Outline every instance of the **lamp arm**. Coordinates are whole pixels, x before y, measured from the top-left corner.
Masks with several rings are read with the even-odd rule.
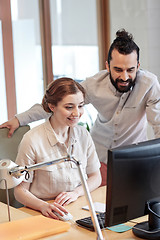
[[[84,192],[85,192],[85,196],[87,200],[88,203],[91,216],[95,231],[97,234],[97,240],[102,240],[104,239],[101,231],[97,217],[95,211],[93,203],[90,192],[88,186],[87,182],[84,176],[83,170],[81,162],[78,161],[73,157],[69,160],[75,163],[77,165],[78,169],[82,184]]]
[[[47,166],[61,163],[62,162],[70,161],[70,157],[68,156],[66,157],[65,157],[53,160],[46,162],[38,163],[30,166],[26,166],[22,167],[23,166],[17,166],[11,169],[10,170],[9,172],[11,176],[13,176],[17,178],[18,178],[22,175],[23,175],[25,171],[27,172],[39,169],[44,167]]]
[[[85,179],[83,170],[81,162],[77,161],[74,157],[71,157],[70,161],[74,162],[77,166],[79,171],[80,176],[82,185],[83,187],[84,193],[85,191],[85,196],[87,200],[89,207],[90,212],[94,227],[95,231],[97,235],[97,240],[104,240],[99,224],[95,211],[93,203],[90,192],[88,186],[86,179]]]
[[[74,157],[68,155],[67,157],[59,158],[61,159],[56,159],[51,161],[45,162],[40,163],[29,166],[22,167],[18,166],[17,166],[9,170],[10,175],[15,177],[18,178],[22,175],[23,175],[25,171],[27,172],[39,169],[45,166],[51,165],[58,164],[62,162],[71,161],[75,163],[77,165],[83,188],[84,192],[85,192],[85,196],[87,200],[89,207],[90,212],[94,227],[95,231],[97,235],[97,240],[102,240],[104,239],[99,225],[97,217],[95,211],[93,203],[88,186],[87,182],[84,176],[83,170],[81,162],[77,161]]]

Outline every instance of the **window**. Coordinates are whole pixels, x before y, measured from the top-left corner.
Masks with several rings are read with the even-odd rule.
[[[5,91],[6,93],[5,81],[4,68],[3,51],[2,33],[2,23],[0,20],[0,87],[1,85],[0,89],[0,93],[1,99],[0,103],[1,115],[1,119],[0,117],[1,122],[5,122],[7,119],[7,109],[6,96]]]
[[[13,35],[14,58],[15,72],[16,93],[17,103],[17,113],[23,112],[29,108],[34,104],[38,102],[41,103],[43,95],[43,83],[42,60],[40,34],[39,8],[39,4],[38,0],[21,0],[19,1],[15,0],[11,0],[12,27]]]
[[[4,36],[3,29],[5,29],[5,40],[3,40],[3,51],[5,46],[5,53],[9,54],[7,63],[4,53],[4,67],[1,63],[1,74],[2,76],[5,65],[5,77],[1,76],[1,89],[3,98],[3,105],[5,109],[7,105],[8,114],[3,110],[4,116],[0,121],[3,122],[9,118],[13,117],[16,112],[20,113],[31,107],[34,103],[41,102],[44,90],[44,86],[54,78],[62,76],[67,76],[79,81],[84,80],[85,78],[93,75],[99,71],[99,55],[100,43],[99,38],[100,32],[97,27],[103,25],[98,23],[97,19],[102,18],[96,6],[101,5],[101,1],[93,0],[8,0],[0,0],[0,19],[3,19],[3,23],[2,36]],[[91,113],[87,114],[88,121],[92,122],[96,117],[96,111],[90,106],[86,109]],[[48,12],[50,12],[51,20],[51,27],[52,43],[46,40],[51,39],[47,34],[46,27],[50,28],[49,17]],[[12,62],[8,61],[12,52]],[[0,61],[3,61],[2,52],[0,56]],[[48,63],[48,56],[50,54]],[[6,16],[8,17],[6,22]]]
[[[84,80],[85,78],[93,75],[99,71],[99,60],[97,20],[96,0],[55,0],[50,0],[51,29],[52,43],[53,74],[55,79],[61,76],[65,76],[70,77],[78,81]],[[97,112],[91,105],[85,106],[85,113],[81,120],[81,121],[86,122],[91,126],[96,118]]]

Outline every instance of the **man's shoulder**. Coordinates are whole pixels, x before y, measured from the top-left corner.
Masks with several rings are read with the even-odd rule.
[[[89,77],[85,80],[89,80],[92,79],[96,81],[97,80],[102,80],[108,76],[109,74],[107,70],[102,70],[100,71],[94,75],[90,77]]]
[[[148,85],[148,84],[151,85],[155,83],[156,82],[158,82],[157,76],[154,74],[146,70],[144,70],[140,69],[137,74],[137,78],[140,83],[144,83]]]
[[[100,84],[101,82],[101,85],[103,81],[107,79],[106,78],[110,75],[109,74],[107,70],[101,70],[101,71],[90,77],[86,78],[86,80],[82,82],[82,86],[87,87],[87,86],[89,87],[93,86],[94,87],[98,87],[96,86]],[[106,81],[105,82],[106,84]]]

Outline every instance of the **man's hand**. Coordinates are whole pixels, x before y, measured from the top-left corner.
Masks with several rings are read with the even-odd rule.
[[[16,129],[20,126],[18,119],[15,117],[10,120],[0,125],[0,128],[8,128],[9,130],[8,134],[8,138],[10,138],[13,134]]]

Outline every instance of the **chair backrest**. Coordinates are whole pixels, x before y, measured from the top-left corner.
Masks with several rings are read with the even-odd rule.
[[[18,151],[18,147],[21,140],[24,134],[28,131],[29,131],[30,127],[28,125],[26,126],[22,126],[17,129],[14,133],[11,138],[8,138],[8,131],[10,131],[6,128],[4,128],[0,129],[0,160],[3,159],[9,159],[15,162]],[[14,196],[13,189],[9,189],[9,195],[10,205],[14,207],[21,207],[22,205],[15,200]],[[0,201],[6,203],[7,203],[6,196],[6,191],[0,189]]]

